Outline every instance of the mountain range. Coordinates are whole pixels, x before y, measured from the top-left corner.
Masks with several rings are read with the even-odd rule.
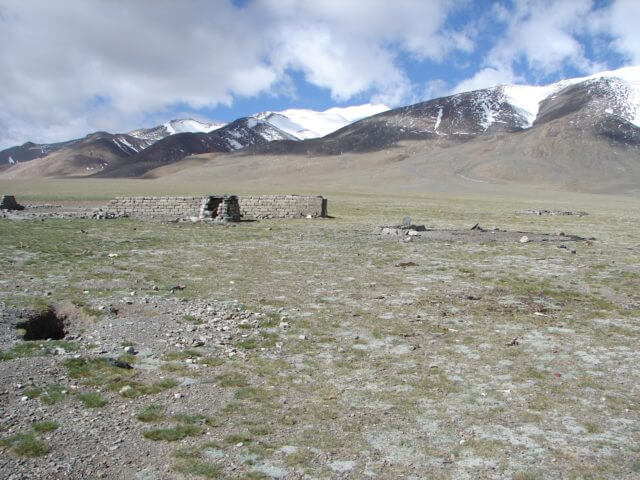
[[[15,161],[26,162],[30,157],[49,164],[51,160],[62,162],[58,167],[40,169],[53,175],[67,175],[83,167],[93,175],[111,177],[149,175],[163,166],[179,162],[190,154],[206,160],[223,153],[235,164],[251,156],[253,164],[260,158],[299,158],[312,159],[387,152],[396,159],[390,165],[382,165],[377,175],[407,178],[413,182],[420,178],[458,177],[472,181],[540,184],[587,191],[640,191],[640,67],[627,67],[618,70],[565,80],[547,86],[505,85],[452,95],[390,110],[383,106],[369,105],[316,112],[301,110],[261,113],[223,125],[187,121],[171,122],[162,126],[109,137],[111,144],[105,145],[106,133],[92,134],[85,139],[45,146],[29,144],[0,152],[0,162],[6,162],[9,154]],[[30,176],[24,165],[6,165],[2,177],[20,172],[19,176]],[[101,142],[93,163],[85,160],[87,143]],[[72,161],[66,151],[84,151]],[[359,157],[363,172],[368,158]]]
[[[252,145],[258,145],[277,140],[290,140],[295,141],[322,136],[360,119],[389,109],[382,104],[357,106],[341,108],[335,107],[322,112],[300,109],[295,109],[278,112],[263,112],[236,120],[228,124],[206,122],[193,119],[182,119],[172,120],[156,127],[137,129],[124,134],[112,134],[105,132],[95,132],[83,138],[50,144],[37,144],[30,142],[0,151],[0,172],[6,177],[57,176],[129,176],[143,173],[150,169],[178,161],[189,155],[211,152],[231,152]]]

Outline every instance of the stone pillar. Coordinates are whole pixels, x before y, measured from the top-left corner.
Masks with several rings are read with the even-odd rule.
[[[231,222],[239,222],[241,217],[239,205],[238,201],[238,197],[234,195],[224,195],[221,202],[218,206],[218,213],[215,219],[216,222],[224,223]]]

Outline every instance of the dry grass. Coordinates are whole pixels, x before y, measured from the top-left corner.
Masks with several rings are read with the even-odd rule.
[[[225,229],[202,225],[123,221],[96,222],[75,220],[0,223],[0,233],[7,241],[0,268],[14,271],[16,284],[33,277],[34,290],[51,290],[53,299],[66,299],[89,289],[91,299],[123,298],[138,278],[141,285],[183,284],[188,288],[175,294],[186,298],[235,299],[246,308],[265,313],[259,330],[233,344],[246,357],[214,360],[207,370],[219,401],[198,413],[216,420],[206,424],[212,439],[228,446],[225,466],[206,464],[199,449],[195,456],[176,456],[176,469],[189,475],[210,469],[213,476],[234,464],[236,475],[282,469],[290,475],[365,477],[367,471],[383,479],[429,471],[437,478],[579,478],[587,475],[582,458],[598,461],[597,478],[628,478],[637,468],[637,441],[639,372],[630,366],[638,364],[640,250],[637,239],[640,203],[635,199],[553,194],[547,198],[447,195],[389,196],[338,194],[328,199],[333,220],[268,220]],[[373,235],[376,225],[399,222],[406,213],[416,222],[443,228],[468,228],[476,223],[523,231],[552,232],[560,230],[598,240],[576,244],[577,255],[545,243],[515,244],[416,241],[405,243]],[[110,368],[88,359],[68,363],[70,373],[87,384]],[[202,433],[206,426],[182,424],[147,432],[156,439],[177,440]],[[589,211],[587,217],[540,217],[515,214],[527,208],[550,208]],[[27,301],[25,294],[4,290],[4,301],[21,304]],[[148,421],[168,420],[165,413],[150,411],[139,414]],[[197,358],[193,352],[178,352],[169,359]],[[108,271],[112,283],[90,283]],[[88,232],[91,248],[78,234],[80,228]],[[163,290],[141,292],[145,295],[169,295]],[[289,327],[280,327],[283,316]]]

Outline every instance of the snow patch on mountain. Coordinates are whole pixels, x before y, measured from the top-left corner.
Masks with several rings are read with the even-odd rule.
[[[203,122],[188,118],[190,119],[182,119],[172,120],[163,124],[167,131],[171,134],[190,132],[193,133],[208,133],[224,126],[224,123],[215,123]]]
[[[321,112],[305,109],[290,109],[277,112],[264,112],[254,115],[255,118],[264,120],[284,132],[300,140],[322,137],[327,135],[354,122],[367,117],[389,110],[387,106],[380,104],[365,104],[365,105],[346,107],[334,107]]]

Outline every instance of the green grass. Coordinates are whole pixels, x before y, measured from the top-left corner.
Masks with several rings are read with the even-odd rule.
[[[193,315],[190,315],[186,314],[188,315],[183,315],[182,319],[186,322],[191,323],[189,324],[199,325],[204,323],[205,322],[201,319]]]
[[[204,357],[201,357],[198,362],[198,364],[205,365],[212,367],[223,365],[225,362],[224,360],[218,357],[208,356]]]
[[[202,353],[192,349],[186,349],[188,350],[180,351],[170,352],[164,355],[162,360],[168,361],[185,360],[191,358],[201,357]]]
[[[50,450],[48,445],[43,441],[37,438],[34,432],[28,432],[26,433],[19,433],[0,439],[0,445],[6,446],[15,454],[20,456],[33,457],[41,456],[47,454]]]
[[[174,441],[181,440],[187,437],[193,437],[202,435],[206,431],[202,427],[194,425],[187,425],[182,424],[169,428],[159,428],[146,431],[142,435],[149,440],[158,441],[166,441],[170,442]]]
[[[76,394],[76,398],[81,402],[82,402],[85,407],[90,408],[100,408],[104,406],[108,403],[101,395],[95,392],[85,392]]]
[[[228,372],[220,375],[216,377],[218,384],[222,387],[242,387],[247,386],[247,380],[246,376],[238,372]]]
[[[76,351],[78,348],[76,343],[70,341],[60,340],[49,340],[45,341],[41,340],[29,340],[27,341],[23,341],[17,344],[9,350],[0,351],[0,361],[6,361],[18,358],[41,356],[53,355],[56,348],[62,348],[68,352]]]
[[[428,194],[385,196],[379,194],[330,197],[330,211],[338,217],[329,221],[274,221],[244,223],[232,228],[126,220],[100,223],[76,220],[0,222],[0,236],[6,240],[7,255],[0,256],[0,269],[13,272],[16,285],[53,292],[47,302],[80,297],[85,284],[91,284],[91,295],[110,303],[145,285],[162,286],[153,296],[168,297],[168,278],[188,287],[172,296],[205,302],[237,300],[259,315],[257,332],[252,319],[231,342],[240,354],[227,358],[222,349],[196,348],[199,377],[218,400],[174,416],[177,406],[135,410],[143,430],[160,430],[159,438],[180,437],[172,428],[201,427],[212,435],[175,440],[172,446],[188,449],[172,458],[174,476],[194,478],[212,467],[211,476],[260,477],[241,458],[264,440],[277,446],[258,458],[290,461],[292,470],[316,479],[332,476],[325,462],[313,461],[316,449],[336,459],[352,458],[363,466],[367,458],[393,456],[399,452],[413,464],[380,465],[379,477],[398,478],[421,472],[455,452],[456,462],[442,467],[443,475],[473,476],[479,462],[495,465],[498,477],[532,479],[563,472],[568,477],[588,476],[591,462],[599,464],[592,477],[619,478],[639,473],[630,471],[639,454],[629,446],[640,411],[629,387],[639,381],[635,370],[620,367],[637,361],[639,251],[635,229],[640,218],[640,200],[626,198],[613,205],[607,197],[553,196],[498,198]],[[526,231],[563,231],[602,238],[592,245],[578,244],[575,256],[551,244],[472,244],[462,241],[412,241],[409,245],[374,235],[375,225],[398,222],[406,214],[427,226],[465,229],[474,224]],[[187,372],[184,360],[193,354],[172,351],[173,359],[159,370],[117,370],[89,358],[68,369],[82,389],[104,392],[132,385],[131,396],[143,394],[168,371]],[[466,446],[459,445],[461,432],[475,432],[478,439],[522,434],[520,427],[536,432],[535,441],[545,445],[551,432],[566,453],[540,456],[532,474],[529,459],[500,444],[466,438]],[[593,210],[593,216],[581,218],[523,217],[513,213],[531,205],[554,207],[554,201],[573,209]],[[196,443],[208,439],[246,444],[242,449],[228,448],[228,458],[213,468]],[[557,422],[564,418],[583,419],[584,435],[574,435]],[[0,300],[15,304],[31,301],[21,290],[4,289]],[[282,445],[297,445],[300,453],[289,456],[274,453]],[[186,309],[176,311],[183,327],[197,318],[181,318]],[[401,270],[394,265],[411,261],[420,266]],[[291,329],[278,328],[282,316],[287,316]],[[403,345],[416,348],[399,353],[391,350]],[[77,238],[80,228],[90,231],[90,237]],[[609,425],[612,417],[629,420]],[[518,347],[506,347],[517,336]],[[456,417],[456,429],[445,428]],[[38,385],[41,402],[46,387]],[[230,461],[238,469],[226,472]]]
[[[246,434],[238,433],[234,433],[236,434],[231,434],[226,436],[224,439],[225,443],[230,444],[235,444],[242,443],[246,444],[251,442],[254,440],[253,439],[250,435]]]
[[[56,430],[59,426],[56,422],[52,421],[42,421],[32,424],[32,428],[35,432],[39,433],[50,432]]]
[[[198,477],[211,478],[219,478],[221,470],[220,466],[209,461],[203,460],[201,449],[195,448],[191,448],[187,449],[179,449],[174,452],[174,457],[176,460],[173,466],[173,470],[184,475],[190,475]]]
[[[136,415],[137,419],[142,422],[151,423],[159,422],[165,418],[166,407],[162,405],[157,404],[153,404],[148,406]]]
[[[105,358],[73,358],[65,360],[64,364],[69,372],[69,377],[80,379],[87,385],[94,386],[106,386],[110,391],[121,392],[122,388],[127,386],[132,387],[122,392],[121,395],[126,398],[135,398],[141,396],[155,394],[174,387],[178,385],[177,381],[171,378],[168,378],[153,382],[147,383],[135,380],[140,372],[134,369],[124,369],[110,365]]]

